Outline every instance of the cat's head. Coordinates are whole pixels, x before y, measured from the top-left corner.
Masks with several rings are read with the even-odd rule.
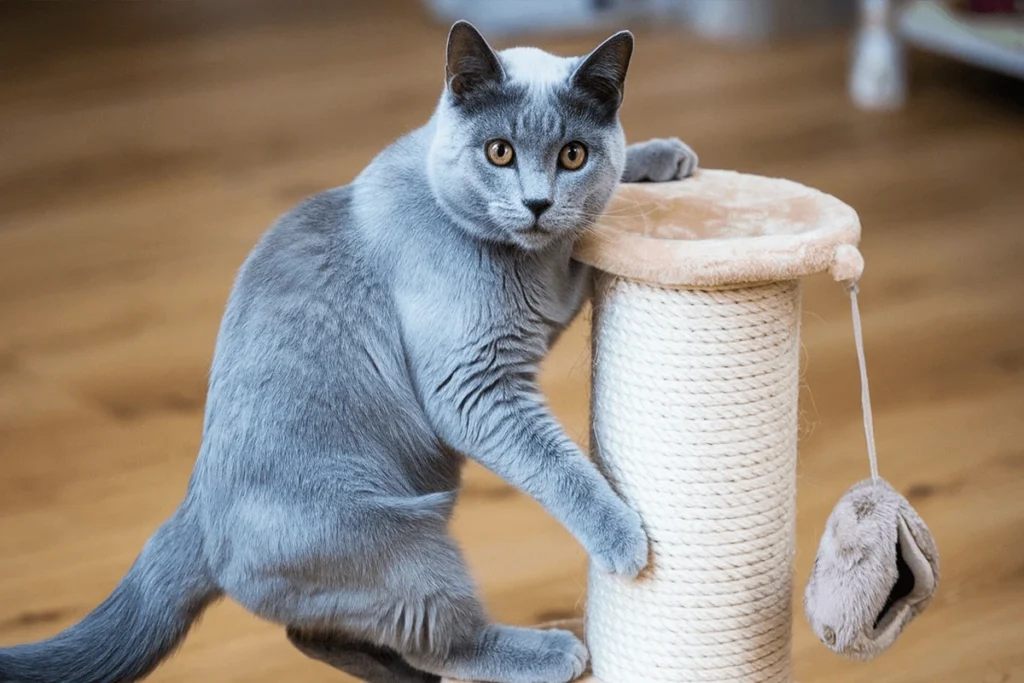
[[[465,21],[454,24],[448,38],[445,89],[434,118],[435,134],[428,158],[428,176],[441,205],[463,228],[478,237],[534,250],[558,240],[573,239],[594,222],[605,206],[621,176],[625,160],[625,139],[618,117],[625,78],[633,46],[632,34],[624,31],[611,36],[586,57],[561,58],[534,48],[514,48],[495,53],[476,29]]]

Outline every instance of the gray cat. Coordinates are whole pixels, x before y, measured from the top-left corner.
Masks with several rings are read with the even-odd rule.
[[[351,184],[313,196],[275,222],[241,268],[220,329],[211,373],[201,449],[185,499],[173,516],[154,534],[114,593],[79,623],[49,640],[0,650],[0,683],[114,683],[141,679],[171,653],[206,606],[226,594],[258,616],[286,626],[289,639],[307,655],[373,683],[438,681],[441,676],[505,683],[562,683],[582,673],[588,658],[584,646],[569,632],[525,629],[489,622],[448,526],[465,453],[538,501],[576,537],[599,568],[630,578],[648,562],[648,543],[638,515],[625,505],[550,414],[536,385],[537,364],[588,296],[589,269],[570,259],[573,244],[601,212],[620,179],[662,181],[691,174],[697,157],[679,140],[655,140],[628,148],[617,116],[633,42],[629,32],[616,33],[585,58],[560,58],[530,47],[494,52],[472,26],[460,21],[448,37],[446,86],[431,121],[384,150]]]

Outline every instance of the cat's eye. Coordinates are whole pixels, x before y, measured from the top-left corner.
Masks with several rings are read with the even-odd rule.
[[[514,155],[514,151],[512,145],[507,141],[500,139],[496,139],[487,143],[486,150],[487,157],[490,162],[497,166],[507,166],[513,161]]]
[[[562,167],[568,170],[577,170],[583,166],[587,157],[587,149],[583,144],[577,141],[573,141],[565,145],[559,153],[559,162]]]

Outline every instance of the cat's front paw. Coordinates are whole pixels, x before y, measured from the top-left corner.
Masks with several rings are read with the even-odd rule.
[[[622,182],[664,182],[688,177],[694,173],[698,165],[698,157],[694,150],[677,138],[658,138],[628,146],[627,151],[626,163],[622,178]]]
[[[552,668],[555,673],[551,680],[557,681],[574,680],[583,674],[589,661],[588,651],[581,641],[572,633],[564,630],[550,630],[545,632],[545,641],[538,655],[539,659],[550,659],[553,664]]]
[[[634,579],[647,566],[649,558],[649,542],[638,513],[622,504],[620,509],[612,518],[601,525],[599,539],[590,552],[592,561],[603,571]]]

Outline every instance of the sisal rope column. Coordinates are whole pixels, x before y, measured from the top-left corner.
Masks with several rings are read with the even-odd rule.
[[[594,299],[591,454],[623,500],[639,513],[652,544],[649,567],[635,580],[625,580],[591,567],[584,629],[594,676],[602,683],[790,683],[795,530],[801,276],[828,270],[841,280],[858,275],[863,265],[856,247],[861,229],[855,211],[833,197],[789,181],[705,169],[689,179],[672,183],[623,186],[594,232],[582,242],[575,256],[598,270]]]
[[[625,500],[640,513],[652,545],[652,565],[637,581],[625,581],[596,570],[590,573],[586,630],[594,673],[600,680],[618,683],[695,683],[699,681],[782,683],[789,681],[798,389],[800,285],[798,281],[716,290],[665,288],[603,275],[595,297],[591,452],[599,466]]]

